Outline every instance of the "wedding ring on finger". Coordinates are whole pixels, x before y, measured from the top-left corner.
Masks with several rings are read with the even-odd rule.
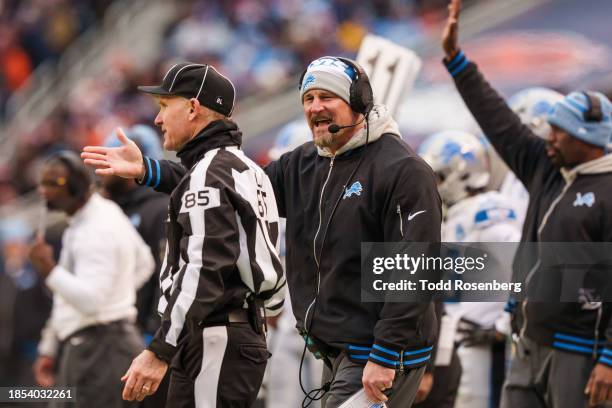
[[[382,383],[379,387],[380,391],[384,391],[388,389],[392,388],[392,383],[388,383],[387,385],[383,384]]]

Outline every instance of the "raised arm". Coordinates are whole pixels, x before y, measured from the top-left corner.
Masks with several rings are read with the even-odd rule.
[[[469,61],[466,55],[460,48],[458,40],[459,28],[459,19],[461,4],[461,0],[452,0],[449,6],[449,14],[442,38],[442,47],[445,53],[444,64],[453,78],[456,86],[463,100],[488,139],[504,161],[529,190],[537,168],[541,169],[542,163],[548,163],[551,172],[556,170],[546,155],[546,142],[537,136],[526,126],[522,124],[520,118],[510,108],[504,99],[485,79],[474,63]]]

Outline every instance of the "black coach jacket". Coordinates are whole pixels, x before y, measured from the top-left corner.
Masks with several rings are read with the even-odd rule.
[[[375,303],[361,302],[361,242],[396,242],[401,241],[440,242],[441,204],[432,170],[400,137],[395,124],[384,107],[378,105],[370,114],[370,135],[362,129],[336,157],[317,149],[311,141],[285,155],[265,168],[274,188],[280,215],[287,218],[286,240],[287,244],[286,272],[293,310],[299,327],[329,346],[345,350],[352,361],[364,363],[369,360],[390,368],[410,368],[425,364],[430,357],[437,330],[433,305],[426,303]]]
[[[526,242],[612,242],[612,154],[576,167],[570,171],[561,170],[553,164],[546,154],[546,142],[531,132],[483,77],[476,66],[461,54],[453,61],[445,62],[464,101],[488,139],[504,161],[526,187],[530,197],[521,240]],[[522,334],[539,343],[569,352],[591,355],[607,365],[612,365],[612,306],[605,302],[532,302],[528,299],[519,305],[520,330]],[[536,290],[550,290],[551,285],[562,284],[541,267],[541,256],[516,256],[514,264],[515,271],[528,271],[528,283],[540,282]]]

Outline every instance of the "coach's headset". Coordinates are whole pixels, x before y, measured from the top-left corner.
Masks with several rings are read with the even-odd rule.
[[[355,71],[355,76],[352,80],[349,91],[349,104],[352,110],[357,113],[363,114],[364,118],[360,121],[349,125],[344,125],[330,124],[329,129],[330,133],[336,133],[341,129],[355,126],[366,120],[366,141],[359,160],[357,164],[346,181],[339,196],[334,205],[331,213],[322,235],[322,243],[318,258],[320,260],[322,256],[325,240],[329,226],[346,188],[349,184],[362,162],[365,155],[369,139],[369,132],[368,117],[370,112],[374,106],[374,100],[372,87],[368,76],[363,68],[356,62],[350,59],[341,57],[332,57],[351,67]],[[317,286],[316,293],[307,310],[304,323],[304,330],[302,334],[304,337],[305,343],[300,363],[299,376],[299,380],[300,386],[305,395],[302,405],[303,408],[307,407],[313,402],[322,399],[325,394],[329,390],[334,379],[333,377],[320,388],[314,389],[308,392],[304,388],[301,375],[303,363],[307,347],[312,344],[310,333],[313,327],[314,319],[319,292],[319,287]],[[299,82],[299,90],[301,91],[303,81],[308,69],[305,69],[301,75]],[[317,262],[317,280],[320,281],[320,262]],[[312,311],[309,325],[308,318],[308,312],[312,307]],[[310,351],[316,354],[315,349]]]
[[[603,114],[602,110],[601,101],[597,95],[592,92],[588,91],[584,91],[582,92],[586,99],[588,106],[586,110],[583,115],[585,121],[590,122],[601,122],[603,119]]]
[[[66,183],[69,192],[72,197],[80,200],[84,199],[90,190],[93,183],[93,178],[91,173],[76,153],[69,151],[62,151],[52,155],[48,160],[47,163],[58,162],[63,164],[68,171],[68,179]]]
[[[364,114],[366,117],[374,105],[374,101],[373,92],[369,78],[364,69],[355,61],[347,58],[339,57],[332,57],[346,64],[354,70],[356,77],[352,80],[349,92],[349,105],[354,112]],[[308,69],[303,71],[300,77],[298,89],[301,91],[302,87],[302,83]]]

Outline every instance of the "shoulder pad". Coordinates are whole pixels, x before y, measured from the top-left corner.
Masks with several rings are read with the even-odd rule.
[[[494,207],[482,209],[476,212],[474,220],[474,225],[478,228],[486,227],[498,223],[512,221],[516,221],[517,217],[516,213],[513,209],[509,208]]]

